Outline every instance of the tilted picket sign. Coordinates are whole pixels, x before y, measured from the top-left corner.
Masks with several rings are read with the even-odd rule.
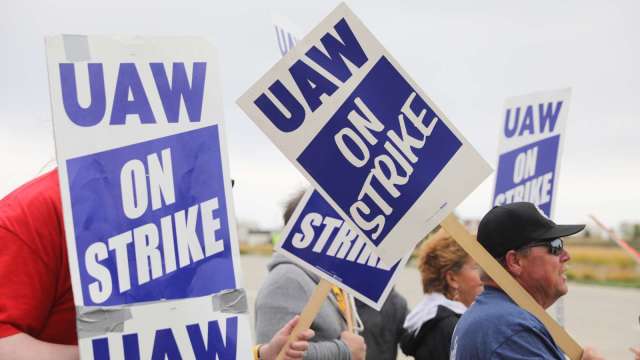
[[[245,112],[314,186],[325,199],[351,227],[374,245],[385,262],[395,263],[428,232],[433,228],[488,176],[490,168],[462,135],[347,7],[343,3],[307,35],[237,101]]]

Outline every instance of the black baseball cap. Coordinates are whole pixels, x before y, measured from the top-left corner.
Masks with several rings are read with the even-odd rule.
[[[480,221],[477,234],[477,239],[494,258],[498,259],[502,257],[510,250],[515,250],[532,243],[541,242],[575,234],[583,230],[585,226],[584,224],[572,225],[559,225],[548,219],[534,204],[527,202],[517,202],[509,204],[497,206],[490,210]]]

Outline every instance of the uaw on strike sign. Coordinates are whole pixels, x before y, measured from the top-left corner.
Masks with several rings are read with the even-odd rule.
[[[59,36],[46,39],[51,98],[69,260],[76,308],[80,351],[82,359],[232,359],[248,357],[250,344],[245,298],[242,290],[222,122],[221,97],[215,51],[203,40],[189,37],[169,38]]]
[[[288,53],[238,100],[239,105],[308,179],[326,200],[357,232],[374,245],[386,264],[393,264],[458,205],[490,173],[490,168],[443,114],[347,7],[341,4]]]
[[[552,216],[554,193],[556,193],[564,129],[568,118],[570,89],[550,91],[509,98],[506,102],[504,112],[504,121],[500,129],[498,166],[493,201],[494,206],[521,201],[531,202],[540,208],[548,217]]]
[[[390,292],[399,272],[403,270],[411,251],[392,266],[386,265],[376,253],[376,249],[345,222],[317,191],[309,190],[303,196],[284,229],[282,239],[277,245],[278,250],[309,271],[347,290],[361,301],[376,309],[380,310]]]

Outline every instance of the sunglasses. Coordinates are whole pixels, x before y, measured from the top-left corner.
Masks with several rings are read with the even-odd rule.
[[[526,245],[520,249],[538,247],[543,246],[547,247],[548,251],[551,255],[558,256],[561,254],[564,248],[564,242],[562,238],[557,238],[551,241],[538,242]]]

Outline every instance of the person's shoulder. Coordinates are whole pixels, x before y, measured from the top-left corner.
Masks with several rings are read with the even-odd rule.
[[[404,309],[408,309],[408,306],[406,298],[401,294],[394,289],[392,289],[389,295],[387,302],[389,302],[393,305],[398,308]]]
[[[281,263],[271,269],[268,274],[260,289],[259,294],[260,295],[270,294],[272,292],[281,292],[294,289],[297,291],[310,292],[315,288],[315,282],[298,266],[292,263]]]
[[[513,316],[517,317],[523,314],[525,311],[512,301],[509,296],[500,290],[492,288],[485,288],[484,292],[480,294],[476,300],[465,314],[470,313],[477,313],[486,316],[494,316],[509,317]]]
[[[390,313],[397,314],[394,316],[402,317],[403,322],[409,311],[406,299],[403,296],[393,289],[392,289],[384,303],[380,311],[381,312],[387,314],[387,313],[392,314]],[[362,303],[362,307],[368,308],[368,305]]]
[[[0,201],[0,230],[4,232],[4,236],[12,237],[20,240],[29,246],[36,252],[51,255],[58,254],[64,250],[64,226],[57,170],[53,170],[23,185],[9,194]]]
[[[474,333],[480,331],[486,334],[490,332],[495,336],[497,332],[501,332],[503,336],[529,326],[535,322],[531,314],[514,303],[503,294],[495,294],[490,292],[481,294],[466,312],[463,314],[458,323],[456,331],[463,332],[469,331]]]
[[[427,356],[430,358],[448,358],[448,354],[451,340],[455,327],[460,315],[442,305],[438,306],[436,316],[421,325],[420,329],[414,333],[408,333],[403,336],[401,344],[402,349],[405,354],[420,358]]]
[[[41,213],[61,213],[61,205],[59,183],[57,170],[53,170],[32,180],[15,189],[0,201],[0,219],[15,216],[24,216],[24,212],[28,210],[31,214],[40,213],[39,216],[44,215]]]
[[[270,278],[277,279],[282,282],[294,280],[303,281],[309,280],[307,281],[313,282],[302,268],[295,264],[291,263],[281,263],[275,267],[269,272],[268,277]]]
[[[440,305],[437,310],[436,319],[439,319],[440,326],[451,331],[452,334],[454,328],[459,320],[461,315],[450,309],[445,306]]]
[[[59,198],[59,182],[57,169],[55,169],[28,181],[12,191],[2,200],[18,198],[28,201],[39,196],[49,197],[52,193]]]

